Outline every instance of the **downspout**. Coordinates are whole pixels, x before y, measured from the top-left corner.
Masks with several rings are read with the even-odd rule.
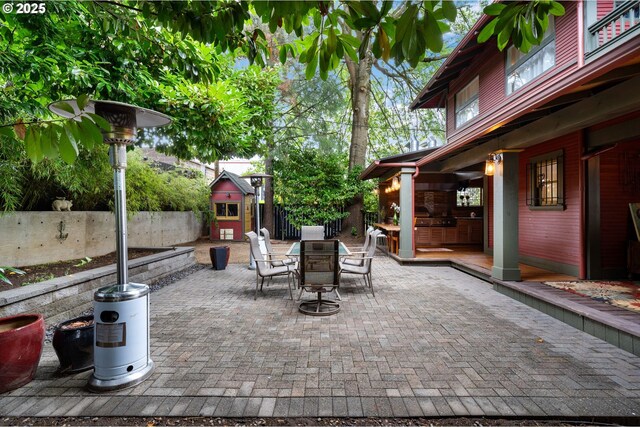
[[[588,205],[586,195],[586,172],[585,163],[588,161],[583,154],[578,164],[580,208],[580,225],[579,240],[580,254],[578,279],[585,279],[587,276],[587,239],[586,235],[587,221],[587,213]],[[586,153],[586,144],[585,131],[583,130],[580,134],[580,144],[582,152]]]
[[[416,165],[414,174],[412,176],[412,190],[411,188],[412,196],[412,211],[413,225],[412,244],[413,258],[417,257],[416,256],[416,249],[415,226],[415,180],[419,174],[419,167]]]

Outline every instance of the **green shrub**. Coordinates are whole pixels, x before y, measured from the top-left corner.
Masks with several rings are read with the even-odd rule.
[[[73,210],[80,211],[113,210],[114,201],[113,188],[113,172],[109,162],[108,145],[100,145],[91,150],[83,150],[73,165],[68,165],[59,159],[45,160],[35,165],[28,160],[21,145],[17,145],[11,149],[0,145],[0,186],[3,190],[0,196],[0,211],[37,210],[50,210],[52,201],[57,197],[64,197],[73,201]],[[181,169],[166,171],[153,167],[143,160],[140,150],[134,150],[127,153],[126,189],[127,197],[127,212],[132,213],[139,211],[206,211],[209,206],[209,187],[201,172]]]

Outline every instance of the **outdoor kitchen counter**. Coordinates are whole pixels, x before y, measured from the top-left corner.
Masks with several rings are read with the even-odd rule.
[[[416,247],[433,246],[437,246],[445,244],[482,244],[483,224],[482,217],[457,217],[455,220],[455,225],[441,226],[429,226],[416,224],[415,231],[414,230]]]

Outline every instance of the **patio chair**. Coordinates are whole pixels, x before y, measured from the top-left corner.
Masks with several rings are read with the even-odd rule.
[[[362,247],[357,250],[351,250],[351,256],[347,257],[343,257],[343,263],[349,265],[362,266],[364,262],[364,257],[367,255],[370,243],[374,245],[374,252],[378,237],[382,231],[374,229],[371,226],[366,233],[365,241]]]
[[[285,265],[290,265],[295,264],[296,260],[286,257],[286,253],[279,253],[274,250],[270,238],[270,234],[267,228],[261,228],[260,231],[264,237],[264,241],[266,250],[265,258],[271,262],[271,267],[277,267]]]
[[[301,226],[301,241],[306,240],[324,240],[324,226]]]
[[[299,311],[305,314],[315,316],[327,316],[337,313],[340,309],[340,305],[334,301],[322,298],[323,294],[337,290],[339,286],[339,242],[335,240],[302,240],[300,245],[299,284],[301,288],[299,299],[304,291],[317,293],[317,299],[302,301],[299,306]]]
[[[371,278],[372,264],[376,248],[376,239],[373,235],[369,242],[365,256],[349,257],[344,257],[340,263],[340,271],[339,275],[347,274],[362,275],[366,287],[370,287],[373,296],[375,296]],[[349,263],[350,260],[356,262],[355,264]],[[361,264],[356,263],[361,261]]]
[[[286,276],[289,289],[290,297],[293,301],[291,282],[292,276],[295,270],[295,265],[271,266],[271,261],[267,260],[260,251],[258,237],[255,232],[249,232],[245,234],[249,239],[251,254],[252,254],[256,264],[256,289],[254,299],[257,299],[258,289],[262,290],[265,278],[272,280],[273,277],[282,276]]]

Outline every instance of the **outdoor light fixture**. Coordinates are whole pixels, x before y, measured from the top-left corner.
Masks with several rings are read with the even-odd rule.
[[[490,153],[485,163],[485,175],[488,176],[493,176],[495,173],[496,167],[502,160],[502,155],[498,153]]]
[[[260,245],[264,245],[264,241],[260,234],[260,225],[259,198],[259,189],[263,184],[263,179],[271,177],[271,175],[258,173],[254,173],[256,174],[243,175],[242,178],[249,178],[251,186],[254,187],[254,202],[255,206],[256,228],[256,233],[258,236],[258,240]],[[251,250],[250,253],[250,260],[249,269],[255,269],[255,261],[253,257]]]
[[[400,189],[400,182],[397,175],[392,178],[390,183],[387,184],[387,186],[384,191],[387,194],[392,192],[397,191]]]
[[[109,151],[110,163],[114,172],[117,284],[98,289],[94,295],[95,336],[94,341],[94,363],[95,369],[89,380],[88,386],[91,391],[108,391],[133,386],[143,381],[151,375],[154,369],[154,364],[150,357],[149,334],[149,286],[142,284],[128,283],[126,191],[125,171],[127,166],[126,147],[134,143],[139,128],[164,126],[172,122],[171,118],[161,113],[132,105],[113,101],[89,101],[84,109],[80,110],[76,100],[70,99],[49,104],[49,109],[58,115],[80,121],[83,114],[94,113],[105,119],[112,128],[108,131],[102,131],[103,141],[110,146]],[[73,113],[68,111],[63,104],[71,105]]]

